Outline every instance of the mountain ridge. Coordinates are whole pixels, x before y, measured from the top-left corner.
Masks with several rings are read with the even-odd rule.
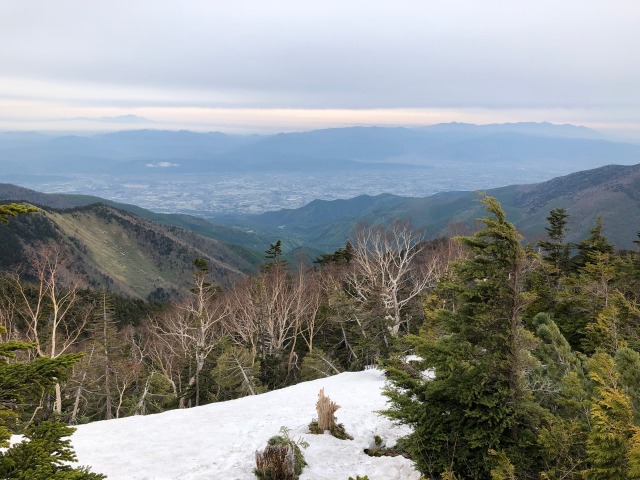
[[[168,173],[186,173],[261,171],[322,171],[353,170],[371,168],[389,169],[404,166],[428,168],[435,164],[464,162],[470,165],[500,165],[515,161],[557,167],[558,162],[565,163],[564,168],[578,170],[580,165],[586,168],[601,166],[604,158],[615,158],[617,163],[637,163],[640,159],[640,145],[608,139],[594,130],[568,124],[560,125],[546,123],[482,124],[441,124],[417,128],[395,127],[355,127],[333,128],[268,135],[232,135],[219,132],[200,132],[142,129],[83,136],[71,135],[56,137],[25,135],[21,137],[7,133],[0,135],[0,165],[6,174],[131,173],[152,172],[151,168],[162,163]]]
[[[193,274],[193,261],[197,258],[203,258],[209,265],[210,276],[213,281],[222,285],[230,285],[254,269],[252,265],[231,249],[217,241],[175,226],[164,226],[144,219],[129,212],[99,203],[67,209],[55,209],[41,206],[39,212],[12,219],[7,225],[0,223],[0,248],[3,252],[1,266],[5,271],[28,265],[30,252],[38,249],[40,244],[47,244],[61,249],[69,264],[69,269],[86,287],[103,288],[134,297],[153,299],[162,299],[179,296],[188,290]]]

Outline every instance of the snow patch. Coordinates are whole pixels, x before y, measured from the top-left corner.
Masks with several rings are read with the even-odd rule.
[[[409,460],[402,457],[370,457],[363,452],[371,445],[374,435],[379,435],[388,446],[394,445],[397,439],[409,432],[408,428],[398,426],[375,412],[386,408],[386,398],[381,393],[385,380],[382,371],[370,369],[360,372],[350,372],[293,386],[259,395],[190,409],[169,411],[160,414],[97,422],[80,426],[71,439],[80,465],[90,465],[93,471],[106,474],[110,480],[165,480],[254,479],[255,451],[263,449],[271,436],[277,435],[281,425],[291,429],[290,436],[295,439],[302,436],[310,445],[303,453],[308,464],[303,471],[300,480],[347,480],[349,476],[366,475],[373,479],[396,480],[417,480],[421,477]],[[322,387],[330,398],[342,406],[335,415],[355,440],[339,440],[327,434],[315,435],[308,433],[308,424],[316,415],[315,408],[318,392]]]

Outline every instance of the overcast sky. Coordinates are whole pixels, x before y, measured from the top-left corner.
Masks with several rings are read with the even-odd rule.
[[[519,121],[544,121],[640,131],[640,1],[636,0],[406,0],[324,0],[320,1],[238,0],[104,0],[0,0],[0,129],[117,129],[113,122],[80,120],[131,114],[149,119],[153,124],[120,125],[246,132],[292,130],[357,124],[421,125],[452,121],[483,123]]]

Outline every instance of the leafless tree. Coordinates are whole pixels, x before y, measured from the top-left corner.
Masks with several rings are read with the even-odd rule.
[[[159,321],[153,323],[158,336],[165,337],[164,345],[186,356],[190,356],[194,362],[193,371],[188,384],[195,387],[195,406],[200,405],[200,376],[206,360],[216,346],[216,342],[221,336],[222,321],[226,318],[229,313],[226,302],[216,301],[216,287],[206,283],[206,265],[200,267],[194,276],[194,285],[192,289],[192,295],[186,303],[166,315]]]
[[[386,317],[391,323],[391,334],[397,335],[401,326],[407,319],[403,319],[402,310],[411,300],[434,284],[437,277],[437,262],[423,258],[421,262],[416,262],[424,248],[421,234],[412,229],[405,223],[394,223],[388,226],[367,226],[360,229],[356,234],[353,241],[354,255],[350,280],[354,294],[362,302],[368,301],[373,297],[379,298],[386,313]]]
[[[66,268],[64,255],[60,246],[42,245],[36,249],[31,257],[32,272],[36,280],[34,291],[16,274],[12,277],[17,294],[13,307],[26,327],[25,337],[28,341],[33,342],[37,355],[55,358],[70,351],[84,331],[91,316],[90,307],[75,308],[79,306],[79,284],[71,278]],[[58,382],[55,386],[55,412],[60,414],[62,410],[62,400],[61,387]]]
[[[313,345],[313,338],[317,332],[317,315],[323,293],[314,273],[306,271],[301,267],[294,273],[290,273],[283,267],[272,268],[258,276],[248,278],[229,292],[228,297],[231,313],[227,326],[227,332],[234,341],[262,358],[273,355],[288,355],[287,366],[289,372],[297,363],[295,351],[298,336],[302,337],[311,352]]]

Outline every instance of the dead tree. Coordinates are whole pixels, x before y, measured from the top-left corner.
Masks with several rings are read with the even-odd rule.
[[[167,345],[180,349],[183,355],[192,359],[194,363],[194,367],[188,383],[195,388],[195,406],[200,406],[200,376],[205,364],[206,360],[216,346],[216,342],[221,336],[222,323],[229,313],[226,303],[216,300],[216,288],[205,281],[208,270],[203,260],[194,262],[197,270],[194,276],[194,285],[192,289],[192,295],[188,301],[168,315],[153,324],[158,335],[162,337],[168,337]]]
[[[329,397],[324,395],[324,389],[321,389],[318,395],[318,400],[316,404],[316,409],[318,417],[318,431],[321,433],[325,431],[333,432],[336,426],[336,419],[334,414],[340,407],[336,402],[332,401]]]
[[[368,226],[361,229],[356,233],[353,244],[354,256],[351,262],[354,266],[350,279],[355,297],[365,303],[373,297],[378,297],[390,322],[391,334],[397,335],[402,324],[409,320],[403,318],[402,309],[413,299],[436,282],[436,265],[430,262],[419,264],[415,261],[424,248],[421,235],[405,223],[395,223],[387,227],[379,226]]]
[[[256,475],[259,479],[268,480],[294,480],[298,477],[295,472],[295,463],[294,450],[292,446],[288,444],[267,445],[262,452],[256,450]]]
[[[65,283],[64,278],[70,276],[65,265],[65,259],[60,246],[41,245],[31,257],[31,265],[36,282],[34,291],[16,274],[12,279],[18,295],[13,307],[26,326],[26,339],[33,343],[37,355],[55,358],[67,352],[74,346],[85,329],[91,316],[91,310],[88,306],[84,308],[77,308],[80,300],[78,283],[68,279]],[[56,383],[54,411],[61,415],[62,407],[62,396],[60,383]]]
[[[313,285],[308,274],[301,270],[292,275],[283,268],[274,267],[258,276],[249,278],[234,287],[227,295],[230,307],[226,331],[235,343],[249,349],[262,359],[271,356],[280,356],[287,360],[288,371],[292,369],[295,363],[295,348],[298,337],[301,333],[310,350],[316,330],[316,316],[320,306],[321,292],[317,285]]]

